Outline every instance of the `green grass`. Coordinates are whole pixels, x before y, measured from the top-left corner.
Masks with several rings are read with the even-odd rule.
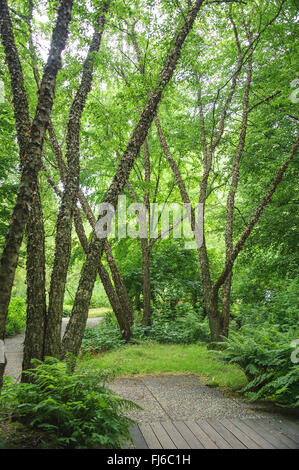
[[[207,379],[207,382],[212,386],[216,386],[233,390],[237,390],[246,385],[247,379],[244,373],[239,366],[224,363],[217,356],[215,352],[207,350],[206,345],[163,345],[156,343],[151,343],[147,342],[139,345],[128,345],[120,349],[111,351],[91,358],[83,359],[78,366],[83,369],[90,369],[94,371],[106,369],[112,369],[117,376],[145,375],[146,374],[195,374]]]
[[[103,307],[99,307],[101,308],[97,308],[89,309],[88,316],[88,318],[93,318],[105,316],[108,313],[112,312],[112,310],[111,308]]]

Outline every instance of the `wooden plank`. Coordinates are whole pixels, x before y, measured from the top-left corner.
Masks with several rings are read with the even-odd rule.
[[[176,449],[177,447],[174,442],[171,436],[167,433],[165,429],[162,425],[162,424],[158,422],[156,423],[151,423],[151,426],[153,430],[163,449]]]
[[[287,417],[286,416],[283,420],[283,421],[288,429],[290,429],[291,432],[299,437],[299,421],[297,420],[295,421],[294,419]]]
[[[130,428],[130,432],[133,442],[135,450],[136,449],[148,449],[148,446],[140,429],[138,426],[139,425],[135,425]]]
[[[175,444],[177,449],[190,449],[189,445],[171,421],[167,421],[161,423]]]
[[[215,443],[199,426],[195,421],[185,421],[186,426],[188,427],[203,446],[206,449],[219,449]]]
[[[189,445],[191,449],[204,449],[204,447],[200,441],[198,440],[194,434],[183,421],[175,421],[174,424],[180,433],[184,438]]]
[[[234,426],[236,425],[226,418],[224,418],[220,420],[221,424],[222,424],[232,433],[249,449],[259,449],[262,447],[259,445],[248,436],[246,432],[241,431],[238,427]]]
[[[236,436],[218,421],[211,420],[207,420],[208,424],[211,426],[234,448],[232,449],[247,449],[246,445],[241,442]]]
[[[293,433],[293,432],[288,426],[285,422],[279,422],[275,420],[271,424],[276,428],[279,433],[283,433],[283,435],[294,442],[298,447],[299,444],[299,436],[297,433]]]
[[[140,430],[147,444],[149,449],[162,449],[162,447],[154,432],[151,427],[148,423],[144,423],[139,425]]]
[[[278,449],[296,448],[296,444],[285,436],[280,434],[270,423],[266,423],[261,420],[247,419],[245,421],[247,425],[248,425]]]
[[[230,421],[234,424],[242,431],[247,434],[247,436],[258,444],[261,448],[266,449],[275,449],[275,447],[267,441],[261,436],[251,429],[243,420],[239,419],[231,419]]]
[[[203,431],[204,431],[217,446],[217,447],[221,449],[225,449],[232,448],[232,446],[214,429],[207,421],[201,420],[196,422]]]

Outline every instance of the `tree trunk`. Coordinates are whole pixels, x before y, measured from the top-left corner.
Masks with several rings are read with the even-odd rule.
[[[128,145],[120,161],[117,171],[104,199],[103,202],[111,204],[115,208],[117,205],[118,197],[123,191],[128,180],[135,161],[139,154],[142,145],[146,137],[155,115],[164,89],[172,76],[180,56],[182,47],[186,38],[192,27],[203,0],[196,0],[194,5],[185,18],[185,22],[176,38],[172,49],[169,55],[165,65],[159,76],[158,82],[150,97],[134,130]],[[70,344],[68,351],[77,355],[80,348],[84,332],[84,328],[77,332],[76,327],[79,315],[86,321],[88,314],[88,310],[96,277],[98,267],[104,248],[105,240],[97,238],[94,234],[89,246],[89,250],[81,275],[69,324],[69,331],[74,333],[77,337]]]
[[[232,271],[228,276],[223,286],[222,293],[222,298],[221,331],[221,335],[225,337],[228,337],[229,329],[230,313],[231,295],[232,275]]]
[[[132,334],[131,331],[131,325],[127,316],[126,312],[121,304],[120,298],[115,291],[110,279],[110,277],[107,271],[102,263],[100,263],[99,268],[99,273],[101,281],[104,287],[106,293],[116,317],[120,330],[121,335],[123,340],[124,339],[127,343],[130,339]]]
[[[150,274],[150,252],[147,239],[141,238],[142,260],[142,268],[143,290],[143,310],[142,325],[146,327],[151,325],[151,297]]]
[[[52,41],[48,60],[44,70],[41,86],[39,90],[39,97],[35,115],[31,126],[29,142],[25,154],[20,156],[24,164],[17,196],[5,242],[0,264],[0,339],[4,339],[7,314],[19,253],[23,238],[25,228],[29,218],[30,210],[34,200],[38,181],[38,176],[41,166],[41,154],[46,128],[48,124],[53,104],[57,73],[61,65],[61,53],[65,46],[72,9],[73,0],[63,0],[58,10],[57,20],[53,32]],[[0,0],[0,23],[2,40],[6,48],[9,44],[5,43],[7,33],[5,26],[9,17],[8,8],[6,0]],[[0,363],[0,378],[2,378],[4,366]]]
[[[108,273],[102,262],[100,262],[98,271],[102,283],[111,306],[117,319],[122,337],[126,342],[130,339],[131,335],[131,331],[130,324],[122,306],[118,295],[113,286]],[[86,236],[82,221],[81,215],[79,209],[75,206],[74,215],[74,222],[76,230],[77,235],[82,246],[86,254],[88,251],[88,240]],[[63,338],[62,345],[62,357],[64,356],[65,350],[64,352],[67,343],[65,338]]]
[[[219,342],[221,339],[221,317],[218,308],[218,298],[216,297],[210,297],[205,303],[206,308],[208,316],[210,331],[210,339],[212,343]]]
[[[71,239],[73,210],[79,190],[80,160],[80,136],[81,118],[88,95],[91,89],[93,74],[95,55],[100,46],[105,23],[105,14],[108,8],[108,4],[104,4],[104,12],[99,18],[86,59],[84,63],[82,76],[80,84],[70,109],[67,128],[67,149],[66,153],[67,165],[67,170],[65,180],[65,186],[59,211],[56,227],[55,254],[51,280],[45,342],[45,355],[60,357],[61,329],[64,297],[67,274],[71,253]]]
[[[105,250],[107,261],[109,265],[110,270],[116,291],[119,298],[120,304],[125,316],[127,319],[128,325],[132,326],[134,323],[134,314],[132,305],[125,286],[124,282],[115,262],[111,249],[111,247],[108,241],[106,241],[105,246]]]
[[[22,369],[22,382],[28,382],[30,378],[23,372],[32,366],[31,359],[36,359],[43,360],[44,356],[44,339],[46,315],[45,273],[45,238],[43,220],[43,215],[39,191],[37,188],[36,197],[31,210],[29,221],[26,228],[27,238],[27,309],[26,328],[24,346],[24,351]]]

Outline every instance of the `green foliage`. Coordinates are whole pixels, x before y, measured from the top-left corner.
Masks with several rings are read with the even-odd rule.
[[[118,348],[125,344],[125,343],[121,338],[120,332],[114,314],[108,312],[103,320],[99,324],[96,328],[86,328],[85,330],[84,337],[82,342],[81,349],[83,353],[96,353]]]
[[[26,321],[26,304],[24,299],[13,297],[15,298],[11,298],[8,311],[5,334],[6,337],[10,337],[20,333],[25,329]]]
[[[186,250],[181,240],[167,239],[154,245],[151,255],[151,267],[150,271],[151,285],[151,297],[157,308],[164,309],[173,309],[180,302],[192,303],[195,309],[202,301],[202,292],[201,281],[198,266],[198,260],[194,251]],[[141,258],[140,250],[137,256],[135,251],[140,249],[135,244],[129,242],[126,250],[121,242],[116,250],[119,260],[118,264],[121,270],[126,287],[132,300],[136,294],[142,294],[142,281]]]
[[[255,325],[259,328],[263,323],[268,322],[275,326],[281,331],[288,331],[290,327],[295,326],[299,324],[299,307],[298,303],[299,277],[292,279],[281,279],[275,283],[274,280],[268,284],[269,288],[261,289],[261,293],[254,300],[253,293],[257,290],[254,285],[258,283],[257,278],[251,278],[252,287],[242,294],[242,298],[235,301],[232,307],[232,317],[234,320],[233,324],[238,326],[247,325]],[[245,290],[244,279],[238,287],[240,293]]]
[[[202,320],[201,316],[195,311],[190,304],[183,304],[176,306],[174,311],[162,311],[155,310],[153,313],[151,326],[145,328],[137,324],[134,328],[134,334],[133,336],[136,340],[149,338],[162,344],[191,344],[200,341],[208,341],[209,337],[209,328],[207,320]]]
[[[63,317],[66,318],[70,317],[71,316],[72,308],[71,306],[65,305],[63,307]]]
[[[285,333],[280,332],[277,327],[265,323],[259,330],[252,327],[244,327],[238,332],[231,333],[230,337],[225,344],[224,358],[231,363],[239,364],[245,372],[249,380],[248,385],[242,390],[248,398],[253,401],[263,398],[272,401],[280,406],[299,407],[299,366],[291,361],[291,354],[293,350],[290,342],[296,338],[296,332],[292,329]]]
[[[133,422],[124,415],[125,411],[137,406],[131,402],[119,397],[106,387],[107,373],[96,374],[88,373],[69,373],[66,362],[61,362],[53,358],[46,358],[45,362],[35,361],[36,367],[27,372],[34,383],[27,383],[15,384],[6,378],[0,399],[1,406],[12,412],[14,417],[32,428],[47,432],[50,439],[57,443],[57,447],[68,448],[119,448],[124,441],[130,439],[128,428]]]
[[[193,310],[191,305],[187,304],[183,304],[176,307],[174,312],[162,312],[155,310],[152,316],[152,323],[150,327],[144,327],[141,323],[141,317],[137,315],[134,326],[132,328],[132,343],[137,343],[149,341],[155,341],[162,344],[191,344],[200,341],[208,341],[209,337],[209,328],[207,320],[203,320],[199,314]],[[119,348],[126,344],[121,338],[119,327],[116,321],[114,314],[108,313],[103,321],[95,328],[86,328],[81,348],[83,353],[89,353],[93,354]]]

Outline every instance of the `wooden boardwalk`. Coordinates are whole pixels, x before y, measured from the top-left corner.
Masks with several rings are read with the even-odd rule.
[[[299,449],[299,423],[291,420],[265,419],[223,419],[216,420],[176,421],[164,421],[153,423],[144,423],[131,427],[131,434],[135,449]]]

